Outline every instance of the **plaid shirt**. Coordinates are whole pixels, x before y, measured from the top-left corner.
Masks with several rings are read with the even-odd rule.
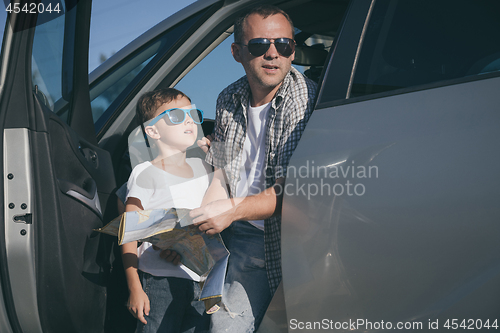
[[[306,78],[293,67],[285,77],[283,83],[272,100],[266,123],[266,158],[264,168],[266,175],[266,188],[273,186],[277,178],[286,177],[286,170],[292,154],[295,149],[313,110],[313,104],[316,91],[316,83]],[[231,193],[236,193],[236,186],[239,180],[243,147],[246,136],[247,114],[251,91],[247,78],[244,76],[221,92],[217,101],[216,116],[214,132],[215,137],[205,160],[215,167],[225,170]],[[281,280],[281,215],[265,219],[265,256],[267,273],[271,291],[273,294]]]

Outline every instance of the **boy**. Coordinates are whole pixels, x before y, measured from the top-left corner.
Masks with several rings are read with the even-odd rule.
[[[209,183],[208,170],[202,160],[194,158],[186,159],[186,151],[197,139],[197,125],[202,123],[203,115],[201,110],[191,108],[191,101],[186,95],[175,89],[169,88],[146,93],[138,100],[137,113],[140,123],[145,123],[144,131],[151,147],[155,149],[155,157],[152,161],[139,164],[133,169],[127,185],[126,211],[134,211],[174,207],[194,209],[200,206]],[[199,276],[184,266],[179,264],[179,256],[170,262],[160,257],[159,252],[145,241],[138,249],[136,241],[122,245],[122,257],[128,286],[130,294],[127,306],[129,310],[138,320],[137,332],[202,332],[207,330],[209,318],[203,314],[205,308],[203,302],[196,301],[200,295]]]

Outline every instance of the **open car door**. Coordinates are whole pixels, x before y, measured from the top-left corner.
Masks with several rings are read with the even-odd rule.
[[[2,47],[0,98],[0,122],[2,133],[0,140],[2,202],[3,218],[0,222],[0,298],[0,332],[103,332],[106,300],[105,278],[108,270],[107,250],[104,240],[93,229],[101,227],[108,199],[115,186],[110,154],[97,146],[88,90],[88,50],[91,0],[45,0],[35,5],[35,1],[25,2],[13,1],[7,8],[8,14]]]

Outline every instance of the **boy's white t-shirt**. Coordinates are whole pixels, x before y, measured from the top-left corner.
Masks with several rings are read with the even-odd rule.
[[[200,207],[204,195],[209,185],[209,170],[207,165],[199,158],[189,158],[185,160],[192,168],[194,175],[192,178],[185,178],[173,175],[161,169],[156,167],[149,162],[145,162],[137,165],[133,170],[127,184],[127,198],[132,197],[136,198],[140,200],[144,210],[159,209],[167,209],[172,207],[192,209]],[[138,249],[138,255],[139,259],[138,268],[142,271],[155,276],[176,277],[190,279],[198,282],[201,278],[195,273],[183,265],[175,265],[159,257],[160,251],[154,250],[149,242],[143,242]]]
[[[240,179],[236,187],[236,197],[244,197],[257,194],[265,190],[265,172],[264,167],[266,155],[265,157],[266,121],[272,103],[268,103],[258,107],[251,107],[249,102],[247,110],[247,131],[242,153],[242,159],[240,169]],[[264,220],[247,221],[261,230],[264,230]]]

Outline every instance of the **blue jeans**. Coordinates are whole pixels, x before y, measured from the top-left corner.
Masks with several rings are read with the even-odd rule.
[[[210,318],[204,315],[205,307],[203,302],[198,301],[201,291],[198,283],[187,279],[171,277],[157,277],[147,273],[139,271],[143,289],[149,298],[150,304],[150,311],[149,316],[145,316],[147,325],[137,321],[137,333],[152,333],[160,332],[164,333],[179,332],[207,332]]]
[[[222,300],[223,304],[219,310],[211,315],[211,332],[229,332],[233,333],[242,332],[254,332],[260,324],[272,297],[269,286],[265,265],[264,232],[245,221],[236,221],[221,233],[224,242],[230,253],[227,272]]]

